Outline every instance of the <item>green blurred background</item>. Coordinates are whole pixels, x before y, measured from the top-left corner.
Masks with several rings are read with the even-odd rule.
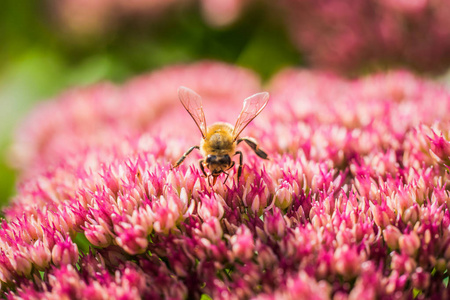
[[[281,20],[272,17],[263,3],[254,3],[245,9],[236,22],[224,27],[214,27],[205,23],[198,4],[188,5],[165,12],[163,17],[121,20],[120,26],[90,35],[74,35],[62,29],[49,6],[51,2],[27,0],[5,0],[0,15],[0,118],[0,205],[4,206],[15,193],[15,173],[8,165],[6,159],[7,150],[18,124],[37,103],[53,97],[65,89],[74,86],[86,85],[105,80],[120,83],[135,75],[175,63],[196,61],[202,59],[215,59],[250,68],[259,73],[263,80],[267,79],[282,67],[302,64],[301,57],[290,42]]]

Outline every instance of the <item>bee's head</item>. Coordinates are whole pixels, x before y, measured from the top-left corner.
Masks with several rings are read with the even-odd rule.
[[[205,161],[207,165],[214,164],[216,163],[217,157],[216,155],[207,155],[206,161]]]
[[[211,171],[212,175],[218,175],[227,169],[228,169],[231,164],[231,160],[230,156],[227,154],[222,156],[212,155],[207,155],[205,163],[206,161],[207,168]]]
[[[216,164],[228,166],[231,164],[231,159],[229,155],[227,154],[222,156],[212,155],[208,155],[206,159],[206,164],[210,165],[212,164]]]

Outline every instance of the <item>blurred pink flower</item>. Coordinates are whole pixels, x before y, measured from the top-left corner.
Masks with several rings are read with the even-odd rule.
[[[242,12],[246,4],[252,0],[200,0],[204,17],[209,24],[215,26],[223,26],[228,25],[232,23],[237,20],[239,16]]]
[[[203,96],[207,122],[222,121],[234,122],[245,98],[261,89],[259,79],[250,71],[216,62],[202,62],[198,64],[175,66],[138,77],[120,87],[104,84],[69,92],[36,110],[18,132],[11,156],[21,175],[17,196],[5,211],[6,218],[0,230],[0,282],[8,298],[15,299],[29,295],[34,298],[95,297],[199,299],[204,294],[216,299],[260,298],[264,299],[329,298],[391,298],[397,294],[411,299],[417,291],[430,298],[445,294],[445,280],[450,263],[450,206],[448,160],[450,92],[439,85],[401,71],[348,80],[321,73],[290,69],[277,74],[269,84],[271,99],[268,106],[244,132],[257,140],[270,156],[268,161],[260,160],[247,146],[239,147],[244,153],[243,175],[238,182],[233,168],[227,183],[220,180],[212,188],[197,167],[198,153],[193,153],[177,170],[170,167],[185,150],[199,142],[201,135],[177,99],[176,91],[179,85],[189,86]]]
[[[299,50],[304,51],[308,59],[314,66],[352,74],[370,69],[379,69],[388,66],[402,66],[425,72],[441,72],[446,70],[450,63],[450,3],[446,0],[429,0],[399,1],[391,0],[373,1],[338,1],[284,0],[282,2],[292,37]]]
[[[205,21],[210,25],[219,27],[231,24],[239,18],[247,4],[251,0],[224,0],[220,1],[210,0],[167,0],[163,1],[151,0],[135,0],[131,1],[121,0],[108,0],[86,1],[63,0],[61,1],[50,1],[50,11],[63,30],[70,33],[76,37],[94,36],[112,31],[117,29],[123,21],[138,20],[144,22],[151,23],[164,18],[173,13],[184,9],[184,13],[188,13],[185,8],[192,6],[200,6]]]
[[[135,0],[131,1],[117,0],[76,1],[72,0],[64,0],[62,1],[50,1],[49,9],[53,16],[64,31],[71,33],[75,37],[89,36],[102,34],[114,30],[122,20],[133,18],[150,18],[152,19],[159,18],[162,13],[166,14],[178,5],[185,5],[191,1],[184,0],[169,0],[165,1],[145,0]]]

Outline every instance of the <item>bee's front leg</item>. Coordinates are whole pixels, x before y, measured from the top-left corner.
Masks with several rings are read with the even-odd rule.
[[[254,139],[247,137],[242,137],[244,138],[240,138],[237,140],[237,144],[238,144],[243,141],[247,143],[250,147],[259,157],[264,159],[268,159],[268,155],[261,149],[259,147],[257,143]]]
[[[227,171],[234,167],[235,163],[233,160],[231,164],[225,171]]]
[[[222,172],[227,175],[226,176],[226,177],[223,183],[224,184],[225,184],[229,176],[229,173],[228,173],[224,171]],[[227,171],[232,168],[234,167],[235,163],[233,160],[232,163],[226,170]]]
[[[189,149],[189,150],[184,153],[182,157],[178,160],[172,168],[175,168],[179,166],[191,152],[195,149],[199,149],[199,146],[194,146],[190,148]]]
[[[208,176],[205,171],[204,166],[204,159],[200,159],[199,162],[199,166],[204,176],[204,177],[208,177]]]
[[[240,155],[239,162],[238,173],[238,177],[237,180],[238,178],[238,182],[242,172],[243,156],[243,155],[241,151],[235,151],[237,152],[233,155]]]

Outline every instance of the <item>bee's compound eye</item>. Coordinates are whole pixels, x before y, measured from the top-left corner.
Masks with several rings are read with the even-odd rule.
[[[216,155],[208,155],[206,159],[206,163],[208,163],[208,164],[216,160]]]
[[[219,163],[229,165],[231,164],[231,159],[229,155],[224,155],[226,156],[221,157],[219,161]]]

